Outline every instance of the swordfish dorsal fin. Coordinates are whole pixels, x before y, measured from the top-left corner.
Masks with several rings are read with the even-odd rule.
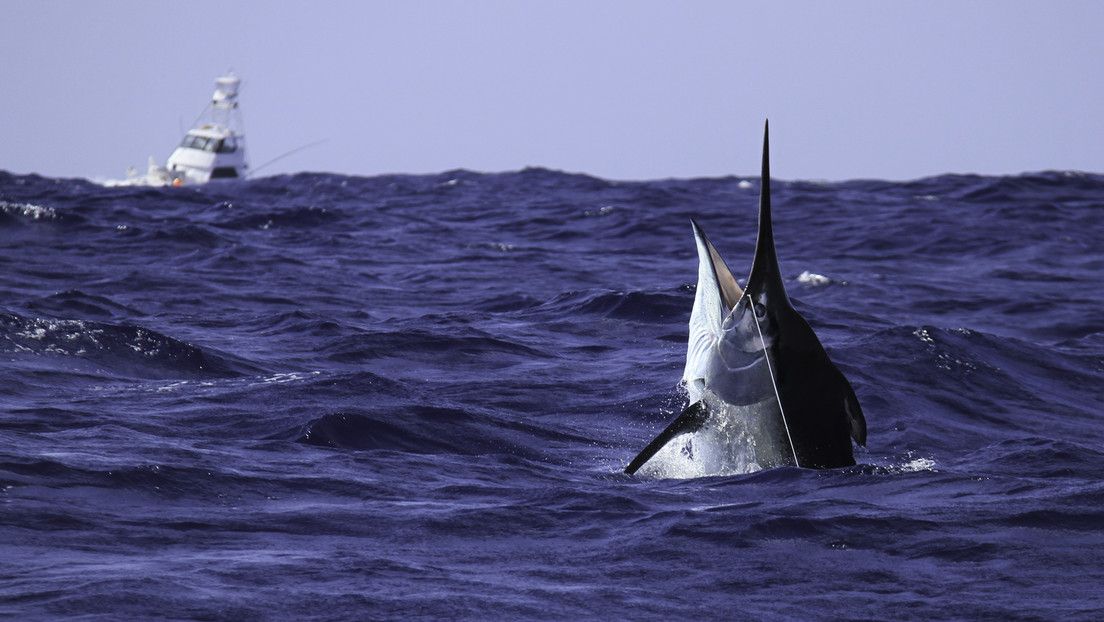
[[[771,197],[769,155],[769,121],[765,123],[763,145],[757,239],[751,271],[748,279],[747,290],[749,294],[758,297],[764,294],[769,294],[788,305],[788,299],[778,265],[773,235],[771,208]]]

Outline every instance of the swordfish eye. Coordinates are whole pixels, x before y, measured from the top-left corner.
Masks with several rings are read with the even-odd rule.
[[[761,292],[756,298],[754,304],[754,309],[756,317],[762,320],[767,316],[767,309],[769,301],[766,292]]]

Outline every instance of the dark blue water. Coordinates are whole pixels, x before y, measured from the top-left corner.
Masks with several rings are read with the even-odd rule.
[[[531,168],[514,173],[360,177],[305,174],[187,188],[106,188],[86,182],[0,174],[0,614],[23,620],[693,619],[886,620],[1097,620],[1104,605],[1104,175],[1053,173],[1008,177],[947,176],[907,182],[774,183],[775,236],[788,291],[857,391],[870,429],[855,468],[831,471],[784,468],[731,477],[651,481],[620,474],[625,464],[686,404],[679,388],[697,265],[689,217],[697,217],[739,276],[747,272],[754,244],[758,179],[703,179],[621,183]]]

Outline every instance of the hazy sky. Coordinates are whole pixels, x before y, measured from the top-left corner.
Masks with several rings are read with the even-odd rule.
[[[127,165],[143,168],[150,154],[162,163],[209,100],[215,77],[231,68],[244,80],[241,101],[251,163],[254,168],[299,146],[326,140],[257,172],[261,175],[314,170],[359,175],[438,172],[456,168],[497,172],[538,165],[618,180],[757,174],[762,122],[771,119],[772,173],[782,179],[914,178],[948,172],[997,174],[1054,169],[1104,172],[1104,1],[881,1],[791,2],[584,0],[206,2],[5,0],[0,5],[0,169],[62,177],[122,178]]]

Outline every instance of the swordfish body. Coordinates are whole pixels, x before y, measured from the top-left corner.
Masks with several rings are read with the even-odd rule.
[[[834,468],[855,465],[851,441],[865,445],[866,423],[854,390],[830,359],[807,321],[794,309],[786,293],[776,258],[771,219],[768,132],[765,128],[757,242],[750,275],[743,290],[700,226],[692,221],[699,258],[698,283],[694,301],[683,381],[691,404],[624,469],[630,475],[647,466],[655,473],[679,477],[738,473],[785,465],[813,468]]]

